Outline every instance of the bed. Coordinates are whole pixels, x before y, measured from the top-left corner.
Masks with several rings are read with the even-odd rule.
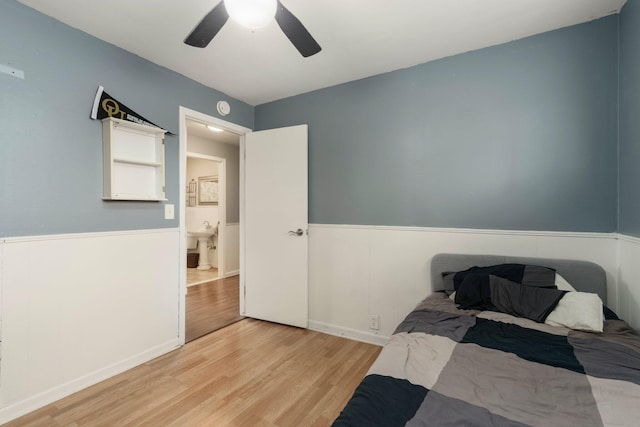
[[[606,272],[593,262],[486,255],[438,254],[431,261],[432,294],[424,300],[402,321],[337,419],[333,422],[333,427],[358,426],[632,426],[640,425],[640,337],[607,307]],[[553,272],[553,284],[548,284],[549,270]]]

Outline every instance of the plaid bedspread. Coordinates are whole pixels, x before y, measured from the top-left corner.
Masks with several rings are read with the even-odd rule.
[[[333,426],[542,426],[546,427],[623,426],[640,426],[640,339],[622,320],[606,320],[603,333],[580,332],[543,324],[497,312],[461,310],[443,293],[435,293],[422,302],[399,326]]]

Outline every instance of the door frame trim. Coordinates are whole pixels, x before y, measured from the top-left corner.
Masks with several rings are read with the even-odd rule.
[[[240,139],[240,225],[241,232],[240,239],[241,252],[240,257],[240,271],[242,280],[242,214],[244,207],[243,188],[243,178],[244,162],[243,153],[244,135],[253,131],[243,126],[194,110],[188,108],[181,105],[179,109],[179,195],[178,199],[179,223],[179,237],[178,246],[179,258],[178,262],[179,270],[178,290],[179,294],[179,314],[178,337],[181,346],[185,344],[186,318],[186,296],[187,292],[186,279],[186,256],[182,255],[186,253],[186,169],[187,147],[187,120],[189,119],[221,128],[239,135]],[[241,293],[241,313],[243,310],[243,293]],[[242,291],[242,282],[240,286]]]

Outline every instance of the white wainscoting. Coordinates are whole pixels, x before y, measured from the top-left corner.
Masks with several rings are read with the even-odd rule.
[[[640,239],[633,237],[623,235],[619,235],[619,244],[618,248],[619,252],[618,305],[616,310],[618,315],[629,323],[636,331],[640,331]]]
[[[0,424],[167,352],[179,346],[179,229],[162,229],[124,232],[96,233],[0,239],[0,285],[2,289],[2,349],[0,371]]]
[[[240,273],[240,235],[239,237],[240,225],[237,223],[227,223],[225,230],[225,277],[237,275]]]
[[[125,232],[79,234],[0,239],[0,267],[2,343],[0,369],[0,424],[153,358],[179,346],[178,304],[179,300],[179,233],[176,228]],[[640,262],[640,239],[603,233],[522,232],[516,231],[325,225],[311,224],[309,243],[309,324],[311,329],[382,345],[403,317],[430,292],[429,265],[432,256],[441,252],[509,254],[520,256],[581,259],[595,262],[606,268],[609,284],[608,304],[636,328],[640,328]],[[229,275],[239,264],[239,224],[228,224],[226,262]],[[374,332],[367,327],[369,314],[379,315],[380,330]]]
[[[552,258],[568,258],[597,262],[607,271],[609,305],[616,311],[617,305],[616,283],[618,275],[617,260],[617,238],[616,234],[600,233],[526,232],[516,231],[448,229],[404,227],[322,225],[314,224],[310,226],[309,251],[309,324],[311,329],[378,344],[383,344],[407,313],[430,292],[430,261],[433,255],[444,252],[490,254],[504,254]],[[373,313],[379,316],[379,331],[370,331],[368,320]]]

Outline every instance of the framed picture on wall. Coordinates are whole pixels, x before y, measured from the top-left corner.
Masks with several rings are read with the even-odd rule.
[[[219,182],[217,176],[207,176],[203,177],[198,177],[198,205],[218,205],[218,200]]]

